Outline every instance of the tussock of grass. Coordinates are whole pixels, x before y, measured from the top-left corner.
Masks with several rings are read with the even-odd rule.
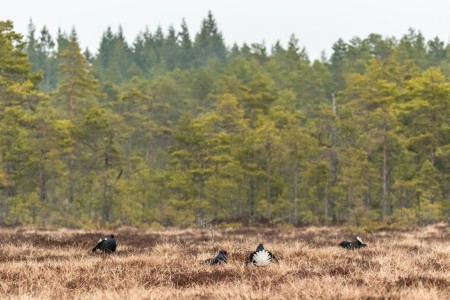
[[[332,228],[313,228],[285,230],[269,229],[241,229],[216,231],[216,244],[211,244],[209,232],[192,230],[141,231],[127,228],[116,232],[119,242],[118,251],[110,256],[89,253],[101,233],[66,230],[48,231],[1,229],[0,235],[0,298],[25,299],[71,299],[75,298],[140,299],[306,299],[336,298],[347,299],[387,298],[400,299],[450,299],[450,228],[442,224],[409,231],[378,232],[363,235],[368,247],[360,250],[350,251],[337,247],[338,241],[345,238],[350,239],[354,237],[354,233]],[[280,262],[264,268],[244,265],[244,261],[261,241],[265,247],[280,258]],[[225,265],[211,266],[200,263],[205,259],[214,256],[220,247],[229,251],[229,263]]]

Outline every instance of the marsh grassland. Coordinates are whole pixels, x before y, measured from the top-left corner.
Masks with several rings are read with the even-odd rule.
[[[123,228],[115,230],[119,243],[117,252],[109,256],[100,254],[94,255],[89,251],[98,239],[109,232],[91,232],[63,229],[58,230],[0,229],[0,299],[222,299],[450,299],[450,228],[446,223],[406,231],[386,231],[362,234],[369,247],[355,251],[348,251],[336,246],[340,240],[353,238],[356,233],[340,228],[311,227],[285,230],[256,228],[224,230],[217,230],[213,244],[209,232],[196,229],[152,231]],[[263,242],[267,249],[280,257],[280,262],[264,268],[249,266],[245,267],[243,263],[247,255],[255,249],[259,242]],[[220,247],[229,251],[229,261],[228,265],[208,266],[199,262],[215,255]]]

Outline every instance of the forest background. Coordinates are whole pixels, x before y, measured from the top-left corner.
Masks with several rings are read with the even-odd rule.
[[[54,39],[45,27],[38,31],[30,21],[27,37],[16,33],[12,21],[0,21],[0,225],[89,228],[123,225],[159,228],[168,226],[187,227],[194,225],[197,218],[229,226],[256,224],[288,226],[330,224],[345,224],[373,229],[384,227],[403,227],[450,220],[450,83],[450,45],[436,38],[427,41],[420,32],[412,29],[400,38],[372,34],[347,41],[339,39],[334,43],[331,56],[311,62],[296,36],[292,35],[287,45],[258,43],[227,46],[214,16],[209,13],[193,36],[182,19],[180,28],[146,30],[129,46],[120,27],[115,33],[110,27],[104,32],[97,53],[80,49],[76,29],[69,34],[60,31]]]

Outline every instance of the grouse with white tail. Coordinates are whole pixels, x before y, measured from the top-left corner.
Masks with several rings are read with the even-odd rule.
[[[362,248],[367,246],[367,243],[366,245],[358,235],[354,240],[350,242],[348,241],[343,241],[338,244],[340,246],[347,249],[355,249]]]
[[[246,262],[245,265],[252,263],[257,266],[266,266],[272,262],[273,261],[278,261],[278,260],[272,253],[268,251],[264,248],[263,244],[259,244],[255,252],[251,253]]]
[[[115,252],[117,245],[117,241],[114,235],[112,233],[110,236],[99,240],[97,244],[92,250],[92,252],[96,252],[97,249],[101,250],[103,253],[108,254]]]
[[[210,258],[204,261],[204,263],[212,265],[227,263],[227,251],[225,250],[220,250],[216,257],[212,258]]]

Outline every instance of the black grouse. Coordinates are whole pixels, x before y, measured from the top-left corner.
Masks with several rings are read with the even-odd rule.
[[[222,249],[223,250],[219,250],[219,252],[216,257],[212,258],[210,258],[204,261],[204,263],[212,265],[227,263],[227,251]]]
[[[340,246],[347,249],[355,249],[362,248],[367,246],[367,243],[366,245],[358,235],[354,240],[350,242],[348,241],[343,241],[339,243],[339,247]]]
[[[117,241],[114,235],[112,233],[110,236],[99,240],[97,244],[92,250],[92,252],[96,252],[97,249],[101,250],[103,253],[108,254],[115,252],[117,245]]]
[[[273,261],[278,261],[278,259],[270,252],[264,249],[264,247],[262,243],[257,247],[255,252],[251,253],[246,262],[245,265],[252,263],[257,266],[266,266],[272,262]]]

